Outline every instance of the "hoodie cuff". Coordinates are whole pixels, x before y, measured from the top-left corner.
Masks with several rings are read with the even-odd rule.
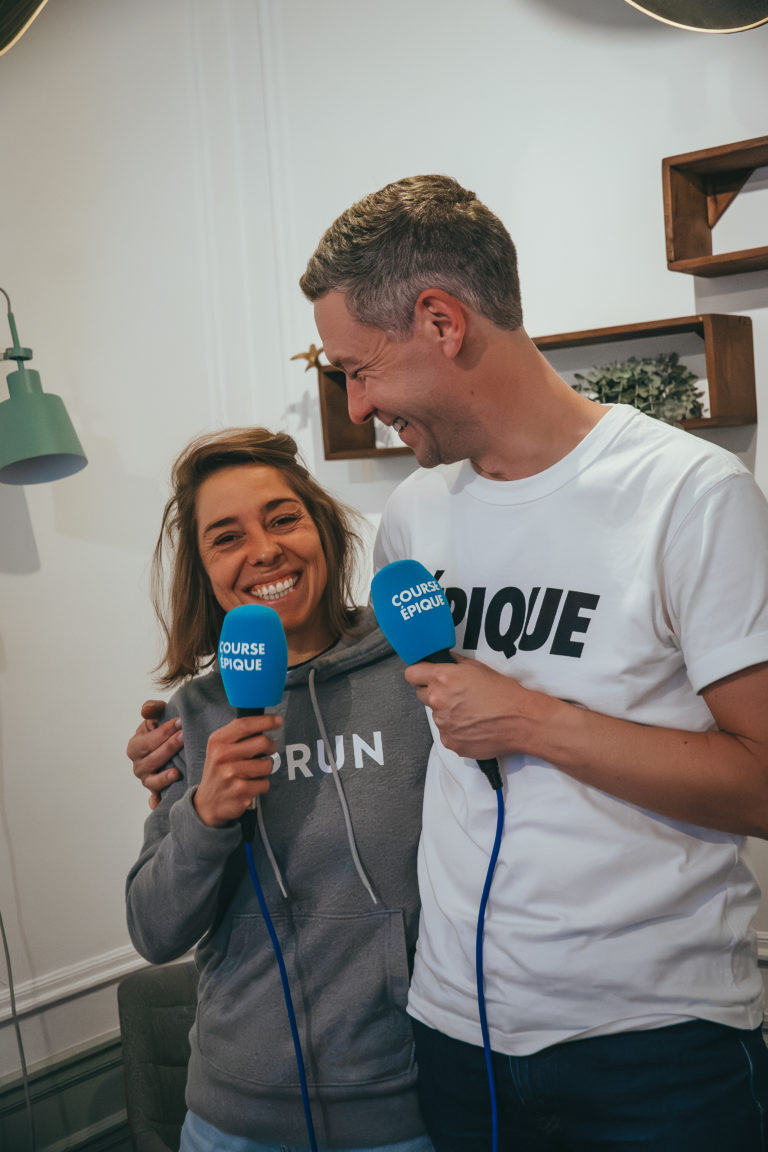
[[[170,827],[176,841],[186,849],[205,859],[216,860],[229,856],[242,840],[242,830],[239,820],[222,827],[213,827],[205,824],[200,818],[192,802],[197,789],[193,787],[174,805],[170,813]]]

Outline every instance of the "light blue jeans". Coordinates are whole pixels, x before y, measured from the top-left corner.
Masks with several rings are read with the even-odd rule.
[[[282,1144],[266,1144],[246,1138],[224,1134],[192,1112],[188,1111],[183,1125],[179,1152],[308,1152],[308,1148]],[[410,1140],[388,1144],[368,1145],[355,1149],[348,1149],[343,1152],[434,1152],[433,1146],[428,1136],[424,1135]]]

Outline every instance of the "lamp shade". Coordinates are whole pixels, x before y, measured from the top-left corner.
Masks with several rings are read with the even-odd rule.
[[[21,367],[7,376],[9,398],[0,404],[0,482],[12,484],[27,484],[52,481],[72,474],[86,466],[87,459],[61,398],[42,391],[39,373],[32,369]]]

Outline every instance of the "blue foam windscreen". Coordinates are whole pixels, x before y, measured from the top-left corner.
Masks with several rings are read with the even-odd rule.
[[[218,661],[227,698],[231,706],[239,709],[256,710],[279,703],[283,695],[288,663],[287,643],[279,613],[264,605],[238,605],[225,614],[218,649]]]
[[[385,566],[374,576],[371,587],[371,600],[379,626],[393,648],[406,664],[412,664],[453,647],[456,639],[452,615],[441,586],[420,562],[410,559],[393,562]]]

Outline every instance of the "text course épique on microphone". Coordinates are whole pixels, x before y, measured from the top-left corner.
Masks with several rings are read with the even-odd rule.
[[[236,671],[262,671],[262,657],[267,654],[266,645],[262,642],[250,641],[222,641],[219,646],[219,666],[223,669],[231,668]]]
[[[445,602],[440,585],[437,581],[433,580],[404,589],[392,597],[392,605],[399,610],[403,619],[408,620],[418,613],[424,612],[442,606]],[[437,595],[429,595],[429,593],[437,593]],[[423,597],[420,601],[417,597]]]

